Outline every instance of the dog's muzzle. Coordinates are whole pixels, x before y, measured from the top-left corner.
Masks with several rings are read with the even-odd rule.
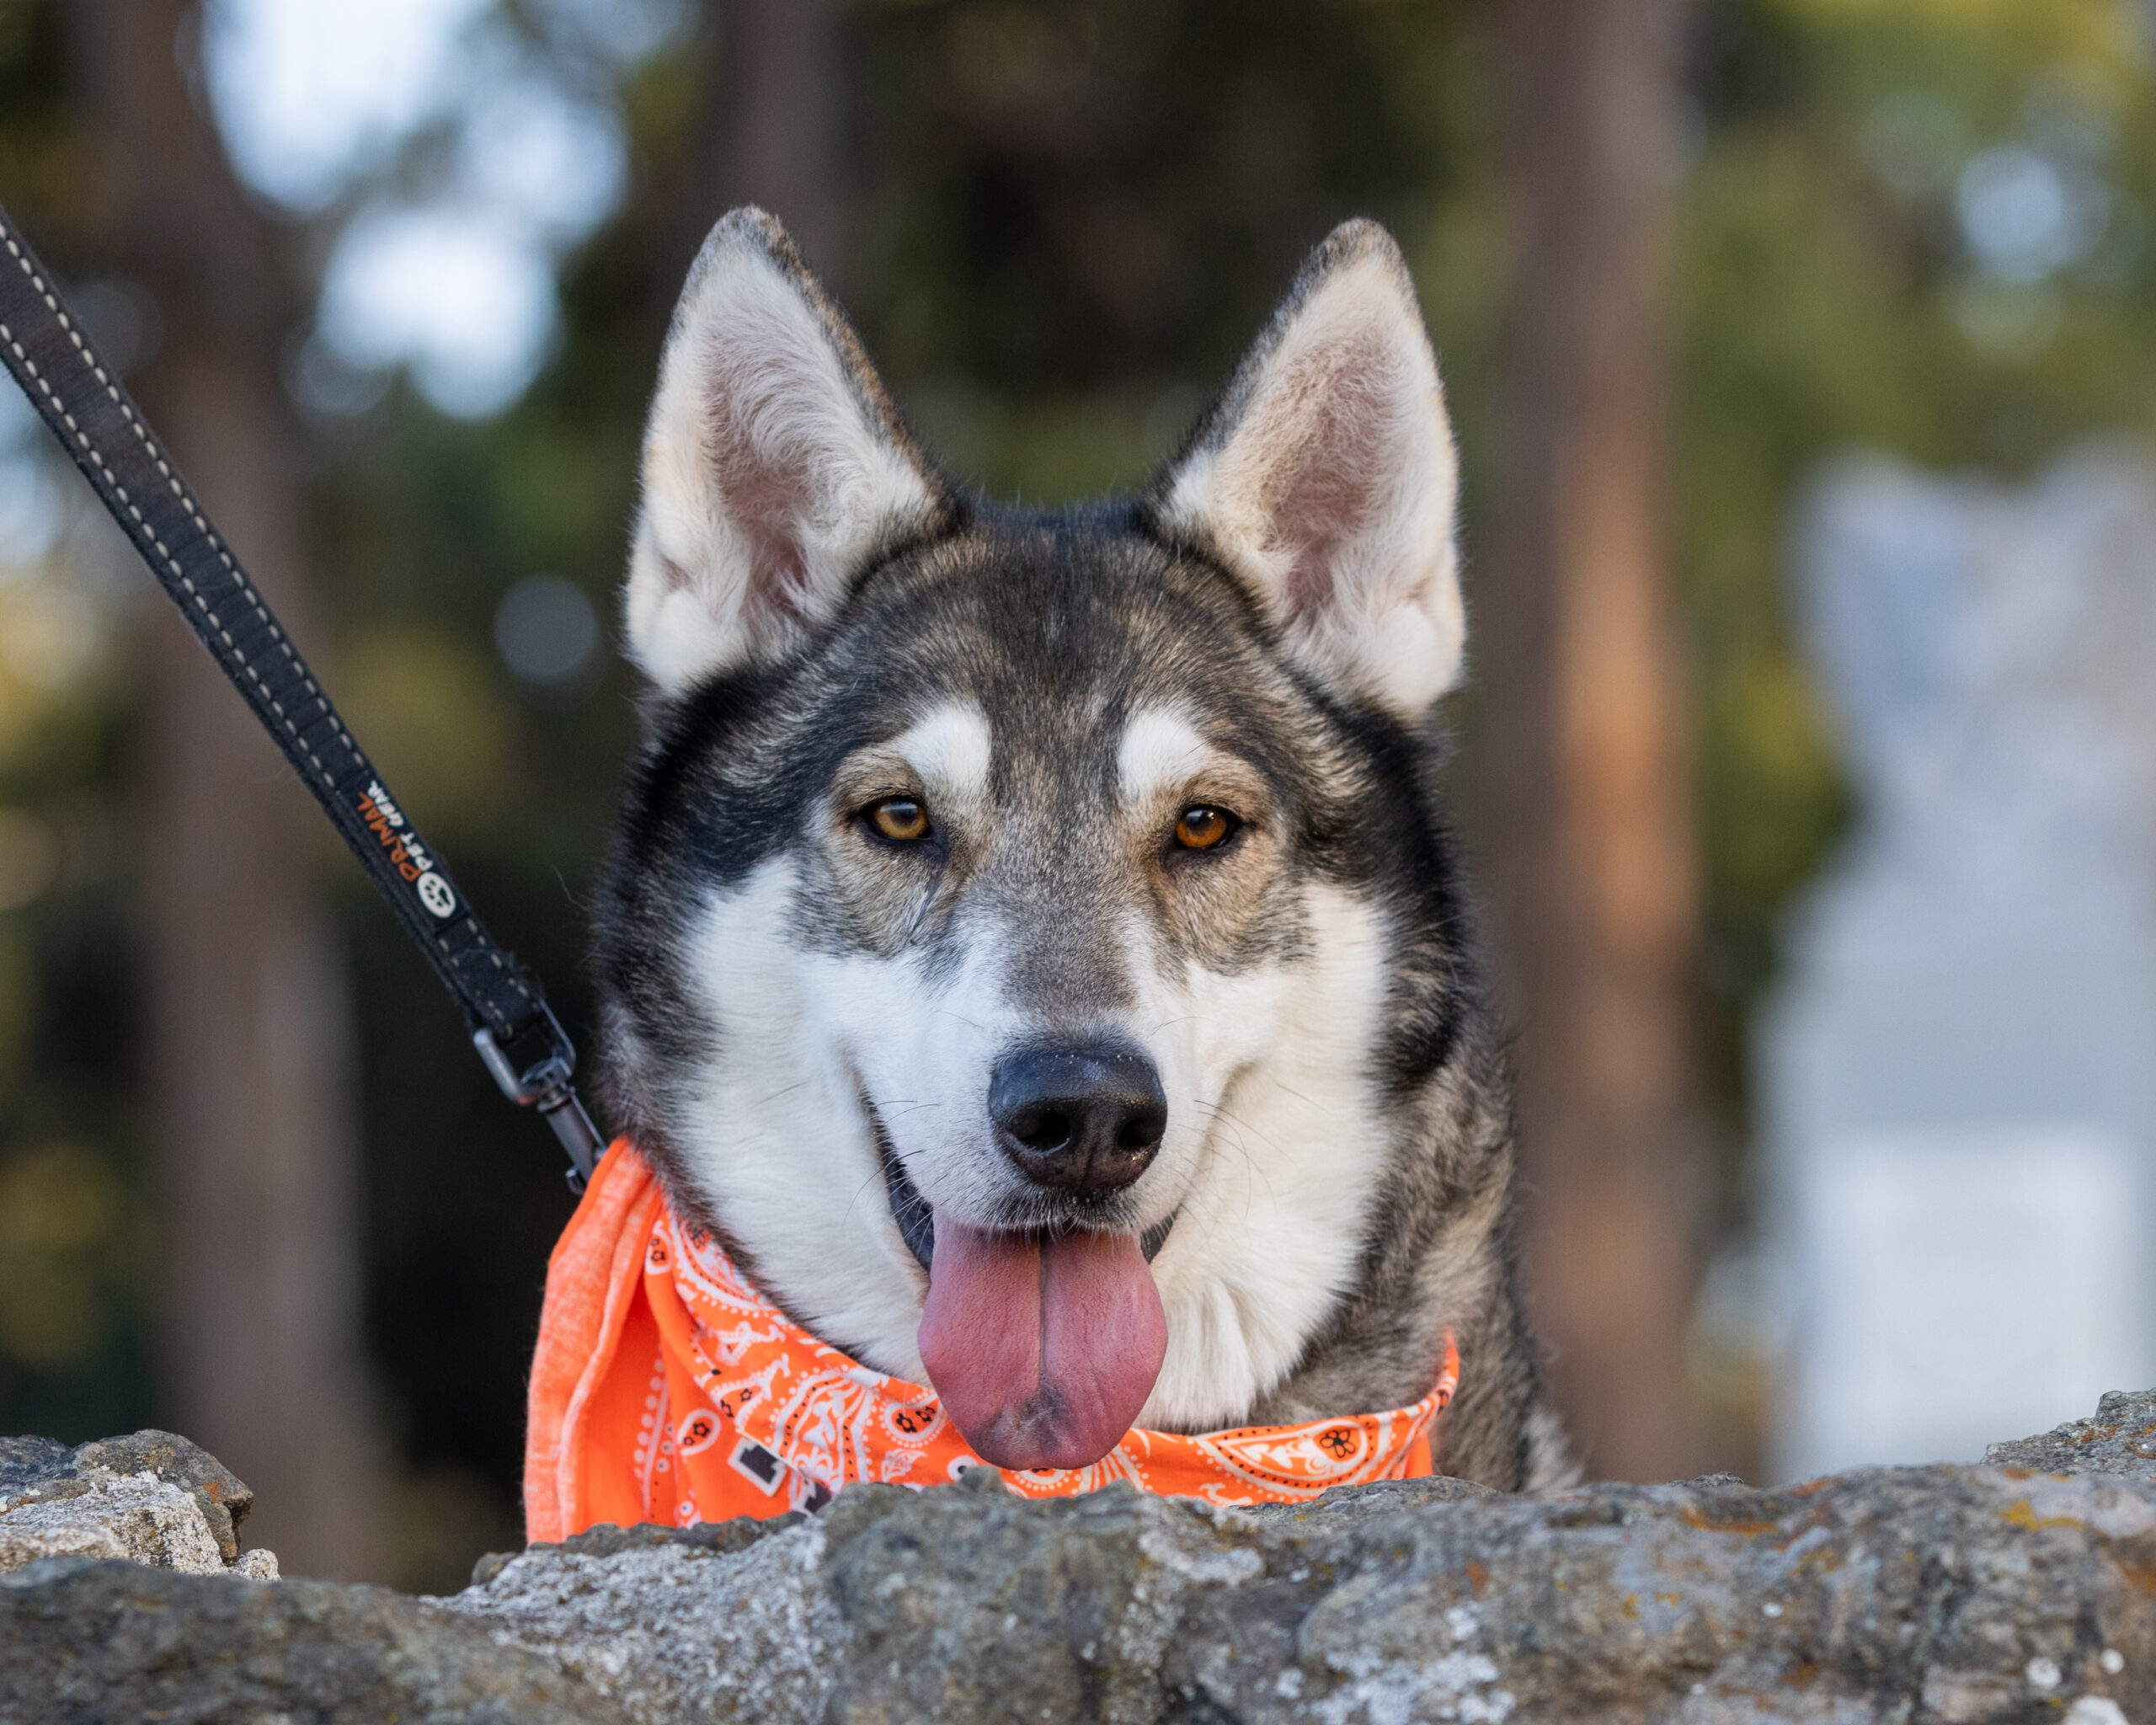
[[[932,1208],[910,1178],[873,1104],[863,1095],[863,1107],[874,1133],[891,1210],[902,1240],[924,1270],[931,1268],[935,1249],[935,1228]],[[1140,1238],[1141,1252],[1149,1263],[1156,1257],[1172,1230],[1178,1211],[1171,1213],[1145,1231]]]

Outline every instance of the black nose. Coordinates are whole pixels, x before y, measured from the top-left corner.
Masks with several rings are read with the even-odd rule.
[[[1005,1056],[994,1069],[988,1107],[1000,1143],[1023,1173],[1038,1184],[1080,1195],[1113,1191],[1135,1181],[1152,1160],[1166,1130],[1166,1101],[1150,1060],[1132,1051],[1097,1047],[1027,1049]]]

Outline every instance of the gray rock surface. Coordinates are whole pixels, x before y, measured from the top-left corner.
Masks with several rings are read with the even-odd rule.
[[[244,1484],[198,1446],[170,1433],[147,1429],[72,1449],[43,1438],[0,1439],[0,1573],[49,1557],[75,1557],[120,1560],[198,1574],[234,1573],[256,1579],[275,1579],[279,1572],[273,1552],[240,1550],[238,1528],[252,1506],[253,1494]]]
[[[137,1725],[138,1721],[248,1722],[248,1725],[382,1725],[382,1722],[441,1721],[443,1725],[625,1725],[625,1717],[595,1691],[535,1659],[496,1645],[483,1630],[424,1610],[416,1600],[382,1589],[296,1580],[271,1584],[229,1577],[199,1577],[117,1562],[50,1558],[0,1578],[0,1725]]]
[[[855,1487],[815,1517],[695,1529],[598,1530],[562,1545],[483,1561],[464,1593],[435,1601],[298,1581],[274,1587],[79,1561],[43,1562],[0,1581],[0,1721],[221,1717],[718,1720],[895,1725],[898,1721],[1360,1722],[1659,1721],[2156,1722],[2156,1465],[2137,1449],[2156,1434],[2156,1396],[2108,1397],[2095,1418],[1993,1451],[1983,1466],[1863,1470],[1782,1491],[1756,1491],[1726,1476],[1652,1487],[1602,1485],[1534,1501],[1440,1480],[1364,1488],[1302,1506],[1246,1513],[1119,1491],[1038,1503],[1005,1494],[986,1474],[930,1493]]]
[[[2026,1468],[2041,1471],[2111,1474],[2156,1482],[2156,1391],[2137,1393],[2115,1391],[2102,1397],[2094,1418],[2068,1422],[2046,1434],[1988,1446],[1983,1461],[1988,1466]]]

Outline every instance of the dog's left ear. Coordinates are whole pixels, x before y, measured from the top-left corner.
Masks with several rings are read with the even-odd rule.
[[[879,551],[933,528],[950,508],[947,491],[904,428],[851,328],[807,270],[780,225],[763,211],[744,206],[717,223],[691,271],[666,343],[643,445],[643,496],[624,597],[625,630],[632,655],[664,693],[679,696],[712,674],[782,654],[830,618]]]
[[[1390,234],[1371,221],[1346,222],[1317,248],[1222,395],[1149,496],[1151,519],[1164,536],[1197,543],[1247,584],[1279,625],[1299,659],[1412,719],[1457,682],[1465,631],[1454,535],[1457,464],[1440,379],[1405,264]]]

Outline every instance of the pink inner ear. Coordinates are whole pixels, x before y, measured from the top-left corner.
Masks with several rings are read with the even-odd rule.
[[[752,559],[742,609],[750,624],[812,621],[813,597],[801,528],[812,505],[807,451],[782,424],[773,394],[786,385],[764,366],[730,348],[715,352],[710,377],[711,458],[728,515],[749,542]]]
[[[1275,547],[1289,553],[1294,563],[1282,595],[1284,613],[1290,621],[1308,622],[1336,603],[1336,565],[1342,548],[1367,527],[1383,494],[1395,486],[1404,406],[1397,382],[1385,375],[1390,356],[1383,341],[1366,339],[1315,356],[1282,382],[1283,399],[1267,408],[1282,447],[1266,501]]]
[[[747,468],[738,479],[727,480],[728,502],[738,525],[751,541],[753,557],[746,601],[753,614],[765,619],[813,622],[811,585],[798,527],[808,503],[807,486],[779,468]]]

